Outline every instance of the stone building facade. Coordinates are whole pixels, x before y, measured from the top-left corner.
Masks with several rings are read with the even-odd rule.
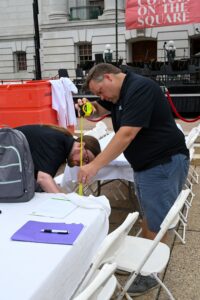
[[[67,69],[69,74],[70,78],[75,78],[75,69],[80,65],[87,61],[93,61],[99,57],[104,51],[107,44],[111,46],[114,62],[116,57],[126,63],[137,61],[159,60],[162,61],[166,59],[163,47],[164,43],[170,40],[174,41],[176,48],[176,59],[186,59],[192,57],[196,52],[200,52],[200,24],[193,24],[177,26],[170,26],[150,28],[135,30],[126,30],[125,25],[125,0],[38,0],[39,12],[38,16],[40,37],[40,55],[42,78],[50,78],[56,76],[60,68]],[[35,62],[34,58],[35,54],[32,0],[0,0],[0,79],[4,80],[21,79],[32,79],[35,75]]]

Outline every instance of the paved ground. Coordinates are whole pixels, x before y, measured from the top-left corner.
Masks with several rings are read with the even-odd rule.
[[[200,211],[200,193],[199,184],[194,184],[194,188],[195,196],[192,207],[190,210],[186,235],[186,244],[184,245],[171,233],[168,243],[171,249],[171,255],[169,263],[165,271],[162,275],[166,284],[169,288],[177,300],[200,300],[200,245],[200,217],[199,219]],[[111,231],[123,222],[129,212],[133,211],[137,202],[133,191],[131,199],[130,199],[127,187],[121,181],[115,181],[110,183],[102,188],[102,194],[106,195],[110,201],[112,212],[110,218],[110,231]],[[158,288],[143,296],[137,297],[138,300],[165,300],[169,298],[166,295],[162,290]],[[188,123],[178,120],[176,121],[181,124],[181,125],[185,133],[188,133],[192,127],[197,126],[200,122]],[[87,130],[94,127],[94,123],[90,123],[85,120],[84,129]],[[106,119],[105,122],[111,131],[112,128],[110,119]],[[135,234],[136,230],[140,227],[138,223],[136,227],[132,230],[131,234]],[[118,278],[122,283],[125,278],[124,276],[118,276]],[[198,165],[197,170],[200,175],[200,168]]]

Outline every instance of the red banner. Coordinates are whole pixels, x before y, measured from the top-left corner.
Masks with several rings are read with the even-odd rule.
[[[192,23],[200,23],[200,0],[126,0],[126,29],[135,29],[166,26],[177,25]]]

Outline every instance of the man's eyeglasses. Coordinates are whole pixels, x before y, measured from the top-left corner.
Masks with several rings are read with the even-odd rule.
[[[88,164],[90,161],[88,151],[85,147],[85,151],[83,159],[84,164]]]

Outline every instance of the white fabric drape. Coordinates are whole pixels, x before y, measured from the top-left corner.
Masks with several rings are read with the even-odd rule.
[[[58,118],[58,122],[59,126],[65,127],[70,126],[76,126],[77,124],[76,116],[75,111],[72,93],[76,94],[78,91],[76,87],[72,81],[68,78],[63,77],[57,80],[50,80],[51,85],[52,89],[52,108],[56,110],[57,112]]]

